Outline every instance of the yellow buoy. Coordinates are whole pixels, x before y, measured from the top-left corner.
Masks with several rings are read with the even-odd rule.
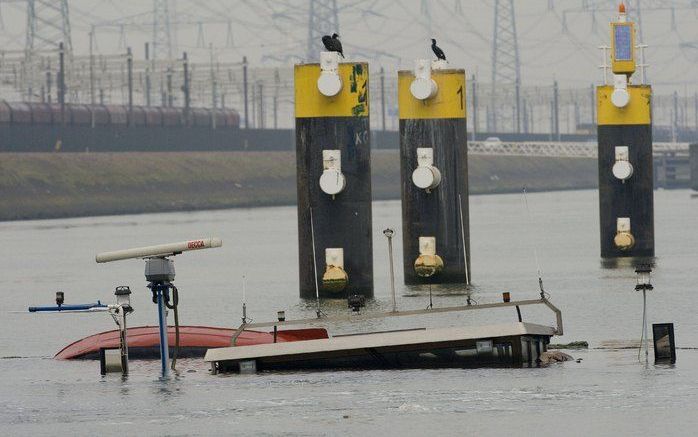
[[[343,268],[337,266],[331,265],[327,265],[325,272],[322,279],[323,289],[332,292],[339,292],[343,291],[346,287],[348,282],[348,276],[346,272]]]
[[[433,254],[435,255],[422,254],[415,260],[414,267],[416,274],[420,277],[424,277],[426,278],[431,277],[439,273],[443,270],[444,264],[442,259],[440,256]]]
[[[630,232],[622,231],[616,234],[614,238],[614,243],[617,248],[624,251],[631,249],[635,244],[635,238]]]

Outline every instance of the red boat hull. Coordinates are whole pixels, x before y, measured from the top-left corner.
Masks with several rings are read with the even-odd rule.
[[[179,357],[200,357],[204,355],[206,350],[210,348],[231,346],[231,341],[236,329],[227,328],[196,326],[180,326],[180,344]],[[92,335],[77,341],[67,346],[55,355],[54,359],[93,359],[98,358],[99,350],[103,348],[119,348],[119,333],[117,329]],[[130,358],[159,358],[159,334],[157,326],[129,327],[127,338]],[[285,330],[277,332],[277,342],[301,341],[328,338],[327,330],[319,328],[307,329]],[[245,331],[237,338],[236,345],[241,346],[263,344],[275,342],[273,333],[254,331]],[[172,350],[175,343],[175,326],[168,326],[168,342]]]

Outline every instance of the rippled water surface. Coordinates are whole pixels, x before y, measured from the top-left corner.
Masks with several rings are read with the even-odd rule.
[[[593,349],[572,353],[583,360],[537,369],[504,369],[310,372],[212,376],[201,360],[180,360],[178,374],[165,382],[157,378],[159,362],[132,361],[128,380],[117,376],[100,377],[97,361],[59,362],[49,358],[67,343],[98,331],[112,329],[113,323],[105,314],[39,315],[23,313],[29,305],[50,304],[57,289],[65,292],[67,302],[112,301],[114,286],[127,284],[133,289],[131,326],[156,323],[156,314],[143,278],[143,261],[134,260],[97,266],[95,252],[214,235],[224,239],[224,248],[179,256],[176,261],[182,324],[237,326],[241,316],[242,274],[247,276],[248,311],[256,321],[271,320],[279,309],[285,309],[289,318],[313,315],[313,303],[297,299],[296,208],[288,207],[0,223],[0,408],[0,433],[4,435],[63,435],[360,434],[415,435],[437,433],[448,435],[695,435],[698,418],[698,321],[694,296],[698,290],[698,201],[685,190],[655,192],[657,265],[653,274],[654,292],[648,297],[649,322],[674,322],[679,350],[676,366],[639,365],[636,349],[608,349],[608,345],[625,345],[640,338],[642,299],[633,289],[636,275],[631,267],[603,268],[598,257],[598,201],[596,191],[529,194],[532,220],[527,220],[520,195],[471,196],[472,271],[477,302],[498,301],[501,291],[510,291],[516,300],[537,297],[535,245],[551,299],[564,311],[565,336],[552,341],[588,340]],[[514,310],[498,310],[333,326],[332,333],[406,327],[503,322],[515,320]],[[400,232],[400,202],[374,203],[376,300],[368,305],[374,310],[389,308],[387,247],[380,230],[390,225]],[[424,308],[428,303],[428,290],[398,286],[399,308]],[[434,306],[461,304],[465,299],[458,287],[433,288]],[[555,318],[544,309],[525,307],[524,320],[551,324]],[[344,311],[342,303],[325,303],[325,313]],[[396,255],[401,253],[400,238],[396,238]]]

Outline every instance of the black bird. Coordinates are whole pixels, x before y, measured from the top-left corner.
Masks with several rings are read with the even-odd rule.
[[[436,45],[436,39],[431,39],[432,43],[431,47],[434,53],[438,59],[443,60],[445,61],[446,59],[444,52]]]
[[[341,42],[338,34],[335,33],[330,36],[326,35],[322,37],[323,44],[327,50],[333,52],[337,52],[344,58],[343,50]]]

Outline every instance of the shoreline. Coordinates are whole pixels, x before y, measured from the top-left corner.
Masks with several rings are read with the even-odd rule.
[[[296,207],[298,203],[284,203],[241,204],[231,206],[173,209],[130,211],[125,210],[117,213],[102,213],[58,216],[22,218],[14,219],[0,219],[0,224],[5,223],[11,223],[35,221],[43,221],[73,219],[96,217],[106,217],[131,216],[153,214],[186,213],[215,212],[214,211],[272,208],[283,207]],[[527,193],[569,192],[587,190],[595,188],[596,187],[582,187],[578,188],[568,188],[545,190],[537,190],[527,189]],[[471,198],[474,196],[520,194],[520,190],[500,191],[470,193]],[[378,202],[399,201],[400,197],[380,198],[373,196],[372,203]]]
[[[32,220],[181,211],[192,211],[296,205],[295,152],[126,152],[122,153],[0,153],[0,221]],[[596,160],[584,158],[563,158],[471,155],[469,159],[470,194],[502,194],[519,192],[524,186],[530,191],[557,191],[596,188],[597,184]],[[400,199],[400,172],[397,150],[373,150],[371,159],[373,201]]]

